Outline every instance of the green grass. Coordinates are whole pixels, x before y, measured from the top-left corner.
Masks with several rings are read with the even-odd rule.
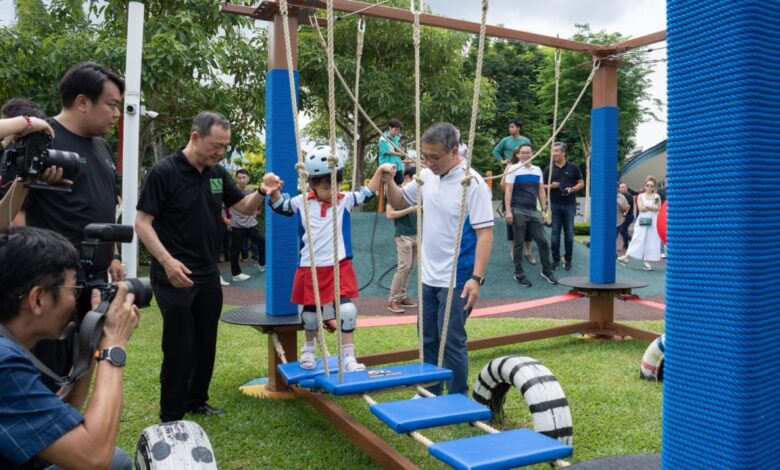
[[[238,386],[254,378],[267,376],[267,337],[252,328],[220,324],[217,361],[211,387],[210,403],[228,410],[225,417],[185,417],[199,423],[207,431],[220,469],[275,468],[379,468],[375,463],[334,428],[302,399],[276,400],[250,398],[240,393]],[[494,358],[505,355],[526,355],[539,360],[555,374],[569,399],[574,425],[574,462],[618,454],[660,452],[662,390],[660,385],[639,380],[639,363],[648,343],[637,340],[618,342],[585,341],[568,336],[479,351],[470,352],[470,384],[474,381],[481,368]],[[129,345],[129,356],[125,379],[125,399],[118,445],[132,454],[138,437],[144,428],[158,422],[161,321],[159,309],[152,307],[142,311],[142,320]],[[429,455],[424,447],[406,436],[398,436],[372,415],[362,399],[338,398],[337,403],[423,469],[444,467]],[[415,325],[356,330],[357,351],[363,354],[416,347]],[[471,339],[565,324],[556,320],[480,318],[470,320],[468,326]],[[506,420],[499,428],[531,427],[530,415],[519,393],[511,390],[505,406]],[[473,428],[462,425],[423,431],[425,435],[436,442],[474,434]],[[379,401],[408,398],[413,392],[407,391],[373,395]],[[635,326],[663,332],[663,322],[633,322]],[[335,337],[329,334],[329,351],[335,351]]]

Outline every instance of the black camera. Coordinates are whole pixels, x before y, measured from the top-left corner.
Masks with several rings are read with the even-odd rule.
[[[66,184],[50,185],[40,180],[44,171],[51,166],[63,168],[63,179],[74,180],[79,172],[80,158],[77,153],[53,149],[50,148],[51,137],[43,132],[34,132],[23,137],[15,143],[15,148],[6,150],[3,155],[3,168],[12,169],[19,176],[29,180],[28,184],[30,188],[71,192],[71,185]]]
[[[85,289],[88,294],[94,289],[98,289],[101,294],[101,301],[110,303],[116,295],[117,287],[113,284],[104,281],[104,276],[113,259],[116,243],[128,243],[132,241],[134,233],[132,226],[115,224],[102,224],[94,223],[86,226],[84,230],[85,239],[81,245],[80,265],[85,275]],[[134,304],[140,308],[144,308],[150,304],[153,294],[149,278],[131,278],[123,280],[127,285],[129,293],[135,294]]]

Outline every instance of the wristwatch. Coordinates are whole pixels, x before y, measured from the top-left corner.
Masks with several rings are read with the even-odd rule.
[[[267,193],[262,190],[262,186],[258,186],[256,190],[260,195],[264,197],[267,196]]]
[[[99,361],[106,360],[113,365],[117,367],[124,367],[126,363],[127,358],[127,354],[124,348],[117,346],[112,346],[114,347],[107,348],[100,351],[96,352],[96,359],[99,363]]]
[[[475,281],[481,286],[483,286],[485,282],[485,278],[476,275],[472,275],[470,278],[470,279]]]

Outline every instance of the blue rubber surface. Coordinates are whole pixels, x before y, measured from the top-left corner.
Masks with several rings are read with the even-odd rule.
[[[301,367],[299,362],[292,362],[277,365],[277,369],[283,377],[287,384],[291,385],[296,384],[305,379],[311,379],[319,375],[324,375],[324,365],[323,358],[316,358],[316,367],[313,369],[305,369]],[[328,358],[329,371],[338,370],[338,356],[333,355]]]
[[[780,1],[669,0],[667,11],[668,37],[668,259],[662,462],[664,468],[777,468],[777,445],[775,417],[780,405],[780,324],[777,290],[780,253],[780,114]]]
[[[481,405],[461,394],[450,394],[434,397],[382,403],[370,406],[371,412],[383,421],[392,429],[398,433],[407,433],[421,429],[491,419],[491,411],[486,407]]]
[[[594,283],[607,284],[615,282],[616,273],[615,252],[616,254],[617,178],[618,107],[601,107],[592,110],[591,116],[592,138],[591,191],[591,219],[589,280]]]
[[[349,395],[377,390],[439,381],[448,379],[452,377],[452,371],[447,369],[439,368],[433,364],[411,364],[395,365],[355,372],[343,373],[343,382],[339,383],[338,372],[332,372],[330,376],[320,375],[315,378],[315,382],[318,387],[334,395]]]
[[[297,193],[297,174],[295,168],[297,161],[297,152],[287,69],[275,69],[269,71],[266,76],[266,171],[272,171],[286,182],[284,190],[293,195]],[[296,217],[283,217],[269,210],[266,199],[266,261],[267,271],[265,276],[266,310],[268,315],[286,315],[298,312],[297,306],[290,303],[292,283],[298,262],[298,223]],[[298,75],[295,71],[296,95],[298,91]],[[247,282],[258,282],[254,279]]]
[[[505,469],[545,462],[568,457],[573,453],[571,447],[551,438],[527,429],[518,429],[494,434],[488,434],[457,440],[437,443],[429,448],[430,454],[456,469],[483,470]]]

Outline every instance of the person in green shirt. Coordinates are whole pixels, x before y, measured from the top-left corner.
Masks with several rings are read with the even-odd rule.
[[[395,229],[395,239],[398,257],[397,268],[392,281],[388,305],[388,310],[393,313],[400,314],[406,313],[404,309],[416,307],[417,303],[407,297],[408,280],[411,270],[415,263],[417,251],[416,243],[417,225],[416,205],[400,210],[395,209],[388,203],[386,209],[387,218],[394,221]],[[412,164],[403,171],[403,182],[404,186],[413,180],[416,169]]]
[[[394,180],[397,185],[403,184],[404,166],[404,154],[395,148],[400,148],[400,141],[402,125],[401,121],[397,119],[390,119],[388,129],[379,140],[378,145],[378,165],[389,163],[396,166],[396,173]]]
[[[523,123],[519,120],[510,120],[508,126],[508,131],[510,135],[506,136],[497,144],[493,150],[493,154],[496,159],[501,161],[506,166],[510,161],[516,149],[522,145],[531,145],[531,140],[522,135]]]

